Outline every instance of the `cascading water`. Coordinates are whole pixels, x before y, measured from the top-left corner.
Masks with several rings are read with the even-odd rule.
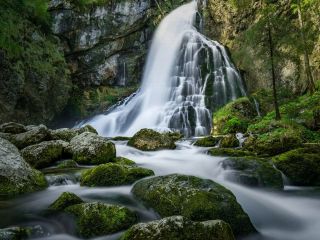
[[[216,42],[208,39],[196,29],[197,12],[197,2],[194,1],[178,8],[165,17],[156,31],[148,57],[141,88],[138,93],[123,105],[118,106],[106,114],[97,116],[88,122],[99,131],[100,135],[109,136],[119,135],[130,136],[142,128],[151,128],[159,130],[168,130],[179,131],[186,136],[199,136],[209,134],[211,128],[212,110],[240,96],[246,95],[241,77],[231,62],[223,46]]]

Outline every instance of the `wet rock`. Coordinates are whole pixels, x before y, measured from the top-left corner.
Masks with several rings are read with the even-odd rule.
[[[68,128],[64,128],[52,130],[50,132],[51,138],[55,140],[61,140],[69,142],[71,141],[71,139],[80,134],[85,132],[89,132],[93,133],[98,134],[96,130],[91,126],[90,125],[86,125],[86,126],[79,128],[72,129]]]
[[[152,170],[138,167],[135,165],[130,164],[130,165],[118,163],[108,163],[106,164],[100,165],[91,169],[87,170],[82,173],[80,181],[81,185],[94,187],[95,186],[113,186],[131,184],[140,179],[146,177],[154,175],[154,173]]]
[[[54,140],[52,141],[45,141],[38,144],[32,145],[25,148],[21,151],[21,153],[25,160],[33,167],[38,169],[47,167],[51,165],[56,161],[60,159],[63,156],[64,150],[68,145],[68,143],[61,140]]]
[[[55,173],[53,174],[46,174],[45,177],[50,187],[51,186],[55,186],[68,185],[77,184],[75,183],[79,182],[79,178],[78,174],[66,173]]]
[[[232,170],[227,173],[227,179],[228,179],[234,182],[254,187],[262,187],[279,189],[283,189],[283,183],[281,173],[274,168],[271,162],[266,159],[262,159],[254,157],[239,157],[237,158],[228,158],[222,161],[222,167],[225,169]]]
[[[5,133],[17,134],[22,133],[27,131],[26,127],[23,125],[18,123],[12,122],[8,122],[10,123],[5,123],[0,125],[0,132]]]
[[[209,137],[205,137],[197,140],[194,144],[195,146],[208,147],[213,147],[217,145],[222,138],[223,137],[217,136],[207,136]]]
[[[65,211],[75,216],[79,233],[84,237],[88,238],[91,237],[105,235],[117,232],[123,230],[127,229],[135,223],[137,219],[136,215],[132,211],[127,208],[121,206],[102,203],[94,202],[92,203],[87,203],[77,204],[66,208]]]
[[[224,148],[223,148],[213,148],[209,150],[208,153],[213,156],[224,156],[237,157],[250,156],[254,156],[255,154],[251,152],[243,150],[243,149]]]
[[[42,125],[38,125],[40,126],[28,126],[26,127],[27,131],[22,133],[11,135],[9,140],[17,147],[20,149],[22,149],[28,146],[40,143],[41,142],[48,140],[50,140],[50,135],[49,131],[46,126]]]
[[[320,186],[320,148],[319,144],[317,145],[311,145],[304,148],[300,148],[293,150],[287,152],[274,157],[273,161],[276,167],[281,171],[291,180],[293,184],[297,185],[314,186]]]
[[[173,175],[161,176],[139,181],[133,187],[132,192],[137,198],[141,200],[149,206],[153,208],[163,217],[177,215],[181,215],[195,221],[203,221],[215,219],[220,219],[230,224],[231,227],[235,235],[244,235],[256,232],[248,216],[237,202],[235,196],[228,190],[222,186],[210,180],[185,175],[171,174]]]
[[[8,141],[4,139],[0,138],[0,195],[13,195],[23,193],[32,192],[46,188],[47,184],[44,177],[42,173],[36,170],[31,168],[27,162],[23,159],[18,150],[15,146]]]
[[[58,211],[62,211],[66,208],[74,205],[84,203],[84,201],[79,197],[75,194],[70,192],[64,192],[49,206],[49,210]]]
[[[68,160],[60,161],[57,166],[57,168],[61,169],[76,168],[78,167],[78,165],[74,160],[70,160],[70,159]]]
[[[0,239],[3,240],[22,240],[28,238],[29,234],[29,233],[28,229],[20,227],[12,227],[8,228],[0,229]]]
[[[153,130],[149,129],[143,129],[138,132],[129,140],[128,145],[144,151],[154,151],[164,149],[175,149],[176,147],[175,143],[174,142],[174,138],[170,137],[170,135],[166,134],[162,134]]]
[[[220,147],[223,148],[232,148],[239,147],[240,143],[235,134],[230,134],[225,136],[221,139],[220,143]]]
[[[97,164],[106,163],[114,160],[116,156],[116,152],[115,145],[111,142],[102,137],[90,132],[84,132],[77,136],[72,139],[66,151],[71,154],[73,160],[80,164]]]
[[[181,216],[172,216],[159,220],[146,223],[140,223],[133,226],[122,236],[121,240],[167,240],[171,239],[180,240],[234,240],[234,237],[231,229],[229,225],[223,221],[219,220],[211,220],[203,222],[194,222],[187,219]]]

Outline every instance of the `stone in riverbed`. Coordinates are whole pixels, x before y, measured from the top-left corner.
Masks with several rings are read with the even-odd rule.
[[[274,157],[273,161],[276,167],[281,171],[291,180],[293,184],[297,185],[308,186],[320,186],[320,145],[309,146],[304,148],[300,148],[293,150],[287,152]]]
[[[228,158],[222,161],[222,168],[232,170],[227,173],[227,178],[234,182],[239,183],[250,186],[257,187],[273,188],[278,189],[283,189],[283,183],[281,173],[273,167],[272,163],[266,159],[264,159],[253,157],[237,157],[233,158]]]
[[[85,171],[82,173],[80,181],[81,185],[94,187],[95,186],[115,186],[122,185],[131,184],[140,179],[146,177],[154,175],[154,173],[152,170],[139,167],[135,165],[120,164],[114,163],[106,163],[108,164],[103,164],[93,168]]]
[[[47,184],[43,174],[36,170],[31,168],[27,162],[23,159],[18,150],[15,146],[8,141],[4,139],[0,138],[0,195],[12,195],[24,193],[37,191],[46,188]]]
[[[162,134],[151,129],[143,129],[138,132],[129,140],[128,145],[144,151],[154,151],[164,149],[175,149],[176,147],[175,142],[174,144],[175,138],[165,133]]]
[[[28,229],[27,228],[17,227],[12,227],[8,228],[0,229],[0,239],[3,240],[20,240],[27,239],[30,233]]]
[[[68,143],[64,141],[60,140],[54,140],[52,141],[45,141],[38,144],[32,145],[25,148],[21,151],[21,153],[25,160],[33,167],[38,169],[47,167],[49,166],[56,161],[57,161],[62,158],[64,151],[64,150],[68,145]]]
[[[78,167],[78,165],[74,160],[68,159],[70,160],[64,160],[58,163],[57,168],[61,169],[76,168]]]
[[[140,223],[133,226],[128,230],[125,233],[121,238],[121,240],[174,240],[235,240],[231,229],[229,225],[223,221],[219,220],[212,220],[201,222],[194,222],[187,219],[182,216],[173,216],[146,223]]]
[[[87,203],[77,204],[66,208],[65,212],[69,213],[75,216],[77,224],[77,228],[79,232],[83,237],[87,238],[104,235],[111,234],[119,231],[124,230],[132,226],[137,220],[135,213],[125,207],[103,203],[94,202],[92,203]]]
[[[54,140],[61,140],[69,142],[71,141],[71,139],[80,134],[85,132],[89,132],[93,133],[98,134],[96,130],[90,125],[86,125],[86,126],[79,128],[72,129],[68,128],[64,128],[52,130],[50,132],[51,138]]]
[[[208,151],[209,155],[216,156],[222,156],[237,157],[250,156],[254,156],[254,153],[247,151],[246,151],[242,149],[226,148],[213,148]]]
[[[161,176],[139,181],[134,186],[132,190],[133,194],[149,206],[153,208],[163,217],[178,215],[181,215],[195,221],[203,221],[215,219],[220,219],[230,224],[231,227],[235,235],[244,235],[256,232],[248,216],[237,202],[235,196],[228,190],[222,186],[210,180],[185,175],[171,174],[173,175]]]
[[[209,137],[205,137],[197,140],[194,144],[195,146],[208,147],[213,147],[217,145],[222,138],[222,136],[207,136]]]
[[[80,164],[100,164],[110,162],[114,160],[116,156],[116,152],[115,145],[111,142],[102,137],[90,132],[85,132],[78,135],[71,140],[69,145],[67,148],[67,152],[71,154],[73,160]]]
[[[62,211],[66,208],[74,205],[84,203],[84,201],[79,197],[75,194],[70,192],[64,192],[49,206],[49,210],[58,211]]]
[[[235,134],[229,134],[227,135],[222,137],[221,141],[220,142],[220,146],[218,147],[225,148],[232,148],[239,147],[240,143]]]
[[[5,133],[17,134],[22,133],[27,131],[26,127],[23,125],[18,123],[12,122],[8,122],[10,123],[4,123],[0,125],[0,132]]]

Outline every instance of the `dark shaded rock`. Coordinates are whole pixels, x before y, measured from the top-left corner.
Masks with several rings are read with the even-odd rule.
[[[230,135],[223,136],[220,142],[220,143],[219,147],[224,148],[232,148],[239,147],[240,143],[235,134],[228,134]]]
[[[230,224],[231,227],[235,235],[244,235],[256,232],[248,216],[237,202],[235,196],[228,190],[222,186],[210,180],[185,175],[171,174],[173,175],[161,176],[139,181],[134,186],[132,191],[135,196],[157,211],[162,217],[177,215],[181,215],[195,221],[202,221],[216,219],[220,219]]]
[[[203,222],[194,222],[187,219],[181,216],[173,216],[159,220],[146,223],[140,223],[133,226],[122,236],[121,240],[170,240],[211,240],[235,240],[231,229],[229,225],[223,221],[219,220],[211,220]]]
[[[217,145],[222,138],[223,137],[217,136],[207,136],[209,137],[205,137],[197,140],[194,144],[195,146],[208,147],[213,147]]]
[[[165,133],[163,134],[160,133],[150,129],[143,129],[138,132],[129,140],[128,145],[144,151],[154,151],[164,149],[175,149],[176,147],[174,140],[175,138],[171,137],[170,135]]]
[[[78,167],[78,164],[73,160],[72,160],[68,159],[70,160],[65,160],[58,163],[57,168],[61,169],[76,168]]]
[[[246,185],[256,187],[262,187],[279,189],[283,189],[283,183],[281,173],[275,169],[270,161],[266,159],[262,159],[254,157],[240,157],[238,158],[229,158],[222,161],[222,167],[225,169],[234,170],[228,173],[227,178],[232,181]]]
[[[254,156],[255,154],[251,152],[242,149],[224,148],[213,148],[209,150],[208,153],[213,156],[226,156],[237,157],[250,156]]]
[[[17,227],[12,227],[8,228],[0,229],[0,239],[3,240],[20,240],[27,239],[30,233],[28,229],[27,228]]]
[[[0,125],[0,132],[6,133],[17,134],[22,133],[27,131],[26,127],[23,125],[18,123],[12,122],[8,122],[10,123],[5,123]]]

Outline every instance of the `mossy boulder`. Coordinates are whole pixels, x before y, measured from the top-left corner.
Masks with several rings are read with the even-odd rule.
[[[122,157],[117,157],[114,162],[118,164],[133,166],[137,165],[136,164],[135,162],[129,159]]]
[[[197,141],[193,144],[196,146],[207,147],[213,147],[217,145],[222,138],[222,136],[208,136],[206,137],[195,140]]]
[[[173,175],[162,176],[141,180],[134,185],[132,192],[137,198],[141,200],[156,211],[163,217],[178,215],[186,217],[194,221],[203,221],[215,219],[220,219],[230,224],[231,227],[235,235],[244,235],[256,232],[248,216],[237,202],[235,196],[228,190],[222,186],[208,179],[201,179],[196,177],[184,175],[172,174]]]
[[[274,157],[273,161],[276,167],[281,171],[291,180],[293,184],[297,185],[316,186],[320,186],[320,148],[319,144],[314,146],[310,146],[305,148],[300,148],[293,150],[287,152]]]
[[[298,131],[294,131],[293,129],[280,128],[269,132],[258,135],[251,135],[245,140],[243,145],[244,149],[253,152],[257,153],[259,155],[266,155],[273,156],[301,146],[303,142],[301,136]]]
[[[223,136],[220,142],[219,147],[224,148],[232,148],[239,147],[240,145],[240,143],[235,134],[230,134]]]
[[[131,184],[140,179],[146,177],[154,175],[154,173],[152,170],[138,167],[134,165],[129,165],[121,163],[106,163],[108,164],[103,164],[93,168],[85,171],[82,173],[80,181],[81,185],[94,187],[95,186],[113,186]]]
[[[243,97],[229,103],[214,113],[213,114],[213,125],[212,134],[225,134],[241,132],[245,132],[249,124],[257,115],[254,105],[247,97]]]
[[[100,164],[109,162],[114,160],[116,156],[116,152],[115,145],[111,142],[102,137],[90,132],[85,132],[78,135],[71,140],[67,150],[72,156],[73,160],[80,164]]]
[[[232,181],[238,183],[254,187],[263,187],[268,188],[283,189],[283,183],[281,173],[273,167],[272,162],[266,159],[252,157],[236,157],[232,158],[228,158],[222,161],[222,168],[229,170],[226,175],[227,179]]]
[[[68,143],[61,140],[54,140],[52,141],[45,141],[38,144],[32,145],[25,148],[21,151],[21,153],[25,160],[33,167],[38,169],[47,167],[51,165],[56,161],[62,158],[64,151],[64,150],[68,145]]]
[[[4,139],[0,138],[0,195],[13,195],[41,190],[47,186],[47,184],[43,174],[40,172],[30,167],[30,165],[23,159],[18,150],[15,146],[8,141]]]
[[[174,144],[175,139],[168,134],[165,133],[163,134],[150,129],[143,129],[138,132],[129,140],[128,145],[144,151],[154,151],[164,149],[175,149],[176,147],[175,142]]]
[[[26,127],[23,125],[18,123],[12,122],[8,122],[10,123],[4,123],[0,125],[0,132],[5,133],[17,134],[22,133],[27,131]]]
[[[78,166],[78,165],[74,160],[68,159],[70,160],[64,160],[59,162],[57,166],[57,168],[62,169],[77,168]]]
[[[49,206],[49,210],[56,211],[62,211],[66,208],[73,205],[78,204],[84,203],[84,201],[79,197],[75,194],[70,192],[64,192]]]
[[[47,127],[43,125],[38,125],[40,126],[27,126],[27,131],[18,134],[14,134],[10,136],[8,140],[14,144],[14,145],[20,149],[22,149],[28,146],[40,143],[41,142],[48,140],[50,140],[50,135],[49,131]]]
[[[251,152],[242,149],[236,148],[238,149],[230,148],[211,148],[208,152],[209,155],[216,156],[226,156],[237,157],[250,156],[254,156],[255,154]]]
[[[21,227],[12,227],[8,228],[0,229],[0,239],[3,240],[21,240],[26,239],[29,237],[30,233],[29,229]]]
[[[91,203],[83,203],[74,205],[66,208],[65,212],[69,213],[75,216],[77,225],[77,229],[81,236],[87,238],[104,235],[111,234],[119,231],[124,230],[132,226],[136,222],[137,218],[134,212],[133,212],[127,208],[121,206],[95,202]]]
[[[71,139],[80,134],[85,132],[89,132],[93,133],[98,134],[96,130],[90,125],[86,125],[86,126],[79,128],[69,129],[71,128],[64,128],[52,130],[50,132],[51,138],[54,140],[61,140],[69,142],[71,141]]]
[[[187,240],[235,240],[231,229],[229,225],[223,221],[219,220],[211,220],[203,222],[193,222],[182,216],[173,216],[146,223],[140,223],[133,226],[128,230],[125,233],[121,238],[121,240]]]

